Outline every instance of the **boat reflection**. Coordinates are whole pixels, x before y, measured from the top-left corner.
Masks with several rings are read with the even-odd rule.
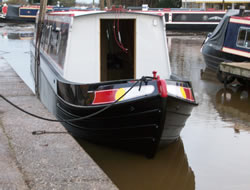
[[[250,122],[250,108],[249,110],[250,104],[250,88],[248,87],[242,86],[238,86],[234,88],[230,88],[226,89],[222,88],[216,93],[216,105],[215,103],[216,108],[220,114],[223,118],[230,118],[234,121],[245,120],[243,121]]]
[[[33,32],[17,33],[10,33],[5,32],[1,33],[2,40],[3,39],[18,40],[31,40],[34,36]]]
[[[85,141],[78,141],[81,145],[107,174],[111,179],[118,187],[120,189],[136,189],[134,190],[142,189],[146,190],[149,189],[180,190],[184,189],[187,190],[195,190],[195,177],[193,172],[188,163],[187,157],[185,153],[183,143],[181,139],[176,142],[171,144],[166,148],[160,149],[158,153],[154,159],[147,159],[143,156],[130,153],[123,151],[116,150],[91,144]]]

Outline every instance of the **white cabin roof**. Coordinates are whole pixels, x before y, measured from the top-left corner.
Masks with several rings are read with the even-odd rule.
[[[93,11],[75,11],[56,12],[50,12],[46,17],[50,24],[53,25],[52,23],[60,28],[60,23],[63,25],[68,22],[69,28],[67,43],[67,49],[65,53],[65,60],[63,66],[58,67],[63,78],[72,82],[81,83],[88,83],[104,81],[102,76],[104,71],[102,65],[105,65],[107,71],[109,62],[108,57],[110,53],[115,55],[118,48],[116,44],[112,44],[115,46],[115,50],[105,50],[110,48],[108,39],[112,33],[112,28],[110,34],[106,34],[107,30],[102,28],[102,24],[109,23],[110,25],[111,20],[120,20],[120,25],[128,23],[130,28],[132,27],[134,31],[130,33],[132,42],[130,43],[128,48],[132,57],[130,61],[134,71],[132,78],[140,78],[143,76],[152,76],[152,71],[157,71],[161,78],[169,78],[171,74],[165,28],[164,16],[156,12],[144,12],[140,11],[136,12],[129,11],[117,13],[110,11],[101,11],[97,10]],[[123,41],[127,33],[123,26],[121,33],[117,34],[117,38],[121,38]]]
[[[83,15],[100,14],[109,14],[111,13],[116,14],[116,12],[108,10],[104,11],[100,10],[73,10],[69,11],[57,11],[49,12],[49,15],[66,15],[74,17],[85,16]],[[120,12],[117,14],[141,14],[145,15],[160,16],[164,16],[164,12],[162,11],[140,11],[128,10],[125,12]]]

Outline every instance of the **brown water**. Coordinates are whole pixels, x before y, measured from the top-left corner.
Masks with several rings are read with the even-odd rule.
[[[142,156],[95,145],[82,141],[82,146],[108,175],[120,189],[129,190],[194,190],[250,190],[250,133],[250,94],[249,90],[235,84],[226,90],[223,87],[216,79],[214,73],[205,71],[201,79],[201,69],[205,69],[205,65],[200,51],[201,45],[206,36],[194,35],[192,36],[170,36],[168,39],[172,71],[178,75],[191,80],[194,88],[196,97],[200,105],[194,109],[191,116],[188,120],[184,129],[181,134],[181,140],[172,144],[167,148],[159,151],[154,160],[149,160]]]
[[[172,144],[166,148],[159,151],[154,159],[148,159],[143,156],[127,152],[96,145],[82,141],[81,145],[94,159],[120,189],[125,190],[195,190],[250,190],[250,150],[250,90],[235,84],[225,91],[222,85],[216,81],[214,74],[205,71],[201,79],[201,74],[200,70],[206,68],[200,52],[200,48],[205,36],[194,35],[192,36],[172,36],[168,38],[168,42],[170,50],[171,65],[173,72],[192,81],[195,92],[199,105],[194,109],[181,134],[181,139],[177,142]],[[29,71],[29,39],[20,38],[20,36],[27,36],[27,29],[32,31],[32,26],[28,25],[26,26],[0,26],[0,56],[8,61],[16,71],[22,75],[25,82],[29,83],[30,72]],[[24,33],[26,35],[18,35]]]

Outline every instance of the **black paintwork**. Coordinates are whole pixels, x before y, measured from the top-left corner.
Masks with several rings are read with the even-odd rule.
[[[83,138],[92,142],[105,145],[122,148],[127,150],[145,154],[150,157],[153,157],[157,151],[159,144],[169,143],[175,141],[179,138],[181,130],[184,126],[187,119],[190,115],[192,108],[196,105],[195,103],[169,96],[163,99],[158,92],[157,80],[149,80],[147,85],[154,85],[155,91],[151,94],[142,98],[136,98],[129,100],[119,102],[104,112],[96,116],[84,120],[61,122],[64,126],[74,137]],[[93,97],[92,91],[109,88],[107,89],[132,86],[134,83],[129,80],[112,81],[100,83],[85,85],[70,83],[64,80],[48,62],[45,56],[41,53],[41,58],[44,62],[41,64],[47,64],[56,78],[58,95],[51,87],[44,72],[40,70],[39,78],[40,84],[40,99],[50,111],[54,113],[59,120],[67,120],[82,117],[97,112],[110,104],[96,105],[92,105]],[[190,84],[186,82],[179,82],[171,80],[168,81],[177,85],[181,85],[192,88]],[[80,89],[86,89],[78,93],[72,94],[68,89],[74,89],[74,93]],[[163,131],[168,133],[163,140],[162,138]],[[143,83],[143,86],[147,84]]]
[[[190,24],[170,24],[166,23],[166,28],[167,32],[169,30],[181,31],[179,30],[184,31],[190,31],[188,32],[197,31],[206,32],[210,32],[214,30],[216,28],[217,24],[196,24],[198,23]]]
[[[244,57],[228,53],[224,52],[213,47],[213,44],[207,43],[205,43],[202,48],[202,52],[207,68],[208,68],[214,71],[217,71],[220,64],[220,63],[225,62],[241,62],[248,61],[249,63],[250,59],[245,57]]]

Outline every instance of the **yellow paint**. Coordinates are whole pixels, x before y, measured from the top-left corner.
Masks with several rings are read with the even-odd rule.
[[[186,99],[186,94],[183,88],[184,87],[180,87],[181,92],[182,96]]]
[[[115,95],[115,99],[118,100],[121,96],[125,94],[125,92],[126,92],[124,88],[120,88],[116,93]],[[120,101],[124,99],[124,98],[124,97],[119,100]]]

